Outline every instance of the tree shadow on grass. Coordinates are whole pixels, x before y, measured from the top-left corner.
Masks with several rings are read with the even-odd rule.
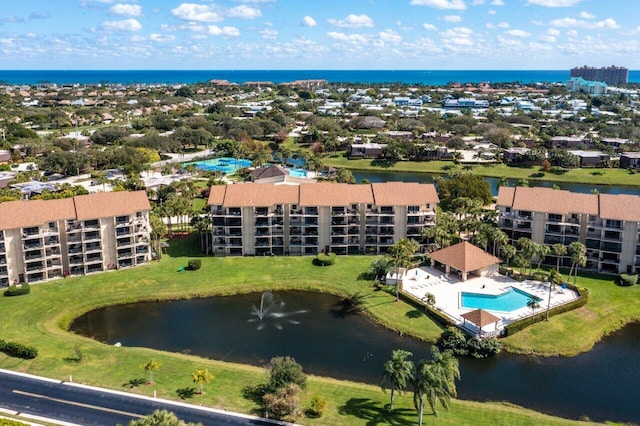
[[[421,317],[424,314],[423,311],[416,309],[414,310],[405,312],[405,317],[413,319]]]
[[[181,388],[176,390],[176,393],[179,398],[183,400],[190,399],[194,397],[197,393],[197,389],[193,387],[184,387],[186,388]]]
[[[127,387],[131,389],[132,389],[148,382],[143,378],[135,378],[137,379],[132,379],[122,385],[123,387]]]
[[[266,384],[259,384],[255,385],[249,385],[245,386],[242,390],[243,397],[248,400],[256,404],[258,406],[250,410],[250,414],[259,416],[263,416],[264,412],[263,397],[267,391]]]
[[[386,159],[375,159],[371,161],[371,165],[374,166],[378,167],[387,168],[393,167],[396,163],[397,162],[392,160]]]
[[[367,426],[388,425],[397,425],[402,426],[415,425],[414,411],[409,409],[401,408],[397,408],[390,410],[379,403],[365,398],[350,398],[344,406],[339,407],[339,413],[342,415],[350,415],[365,420]]]

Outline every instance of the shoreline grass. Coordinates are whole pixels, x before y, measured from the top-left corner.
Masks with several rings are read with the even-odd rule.
[[[207,359],[183,353],[172,353],[144,348],[110,346],[66,331],[72,320],[86,311],[103,306],[147,300],[179,299],[260,291],[292,289],[323,291],[339,295],[349,295],[358,291],[366,293],[365,305],[368,315],[378,323],[426,341],[434,341],[442,330],[424,315],[406,315],[416,309],[402,302],[395,304],[393,295],[380,291],[375,292],[370,282],[357,278],[370,264],[372,257],[362,256],[340,257],[334,266],[326,267],[313,266],[310,257],[244,258],[203,258],[203,269],[196,271],[177,272],[178,267],[186,265],[187,258],[198,256],[198,245],[192,236],[179,240],[172,240],[169,252],[162,261],[140,268],[66,279],[34,285],[30,295],[0,299],[0,312],[11,312],[4,319],[0,338],[31,344],[39,349],[39,356],[33,360],[24,360],[0,354],[0,367],[65,380],[72,374],[77,382],[149,395],[155,390],[161,398],[184,399],[188,402],[259,415],[259,403],[244,395],[245,386],[257,385],[266,379],[262,368]],[[598,330],[603,331],[640,317],[639,299],[637,288],[620,288],[595,276],[583,284],[592,290],[591,302],[584,309],[554,317],[547,323],[539,323],[503,341],[512,350],[529,351],[528,345],[537,353],[553,346],[553,350],[564,347],[569,353],[576,345],[565,345],[566,335],[585,333],[592,335],[586,341],[599,339],[603,334],[592,331],[607,314],[614,317]],[[413,424],[416,418],[410,393],[400,397],[397,409],[390,412],[384,408],[389,397],[376,386],[311,376],[308,388],[302,396],[305,406],[313,394],[319,393],[330,405],[321,419],[300,419],[304,424]],[[450,412],[443,412],[437,419],[427,415],[425,420],[445,424],[583,424],[500,403],[482,403],[454,400]],[[198,368],[208,368],[216,377],[205,388],[204,396],[192,395],[190,373]],[[153,387],[139,383],[145,376],[140,366],[153,357],[163,365],[155,374]],[[83,362],[71,361],[76,344],[83,352]],[[577,317],[590,320],[579,328],[573,324]],[[630,305],[623,313],[615,312],[624,302]],[[582,342],[582,336],[576,335],[573,340]],[[588,343],[581,350],[590,348]]]
[[[525,179],[531,181],[545,181],[557,183],[574,183],[599,185],[640,187],[640,173],[632,173],[625,169],[614,168],[608,169],[594,169],[586,168],[569,170],[560,174],[555,174],[551,172],[541,172],[539,166],[525,167],[513,167],[502,164],[489,164],[485,165],[471,165],[471,173],[485,177],[499,178],[503,177],[516,180]],[[368,159],[349,159],[341,154],[323,157],[323,163],[327,166],[357,170],[387,172],[401,172],[446,174],[451,166],[456,166],[461,169],[464,165],[457,165],[450,161],[400,161],[389,167],[384,167],[376,164],[376,160]]]

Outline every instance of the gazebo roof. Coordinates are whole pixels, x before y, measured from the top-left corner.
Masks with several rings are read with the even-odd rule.
[[[461,315],[464,319],[472,323],[481,328],[486,325],[495,323],[501,319],[487,311],[481,309],[477,309],[472,311],[465,313]]]
[[[429,258],[462,272],[470,272],[500,263],[500,259],[490,254],[468,242],[464,241],[455,245],[447,247],[429,254]]]

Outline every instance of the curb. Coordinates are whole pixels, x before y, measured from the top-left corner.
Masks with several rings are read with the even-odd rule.
[[[249,420],[254,420],[269,423],[280,426],[297,426],[294,424],[282,421],[255,416],[229,411],[185,403],[161,398],[153,397],[108,389],[61,380],[57,380],[25,373],[8,370],[0,369],[0,373],[4,373],[50,383],[59,384],[69,386],[121,396],[151,401],[159,402],[164,404],[188,408],[218,414],[226,415]],[[66,426],[81,426],[74,424],[54,421],[50,423],[55,423]],[[37,416],[30,416],[36,421]],[[25,417],[30,415],[23,414],[19,414]],[[42,418],[44,421],[51,421],[48,419]],[[15,415],[13,411],[6,411]]]

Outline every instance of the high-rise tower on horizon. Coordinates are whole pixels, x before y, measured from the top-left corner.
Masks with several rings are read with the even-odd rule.
[[[591,81],[599,81],[604,82],[609,85],[626,84],[628,81],[628,69],[624,67],[618,67],[614,65],[607,67],[598,68],[585,65],[584,66],[572,68],[570,72],[571,77],[581,77],[586,80]]]

